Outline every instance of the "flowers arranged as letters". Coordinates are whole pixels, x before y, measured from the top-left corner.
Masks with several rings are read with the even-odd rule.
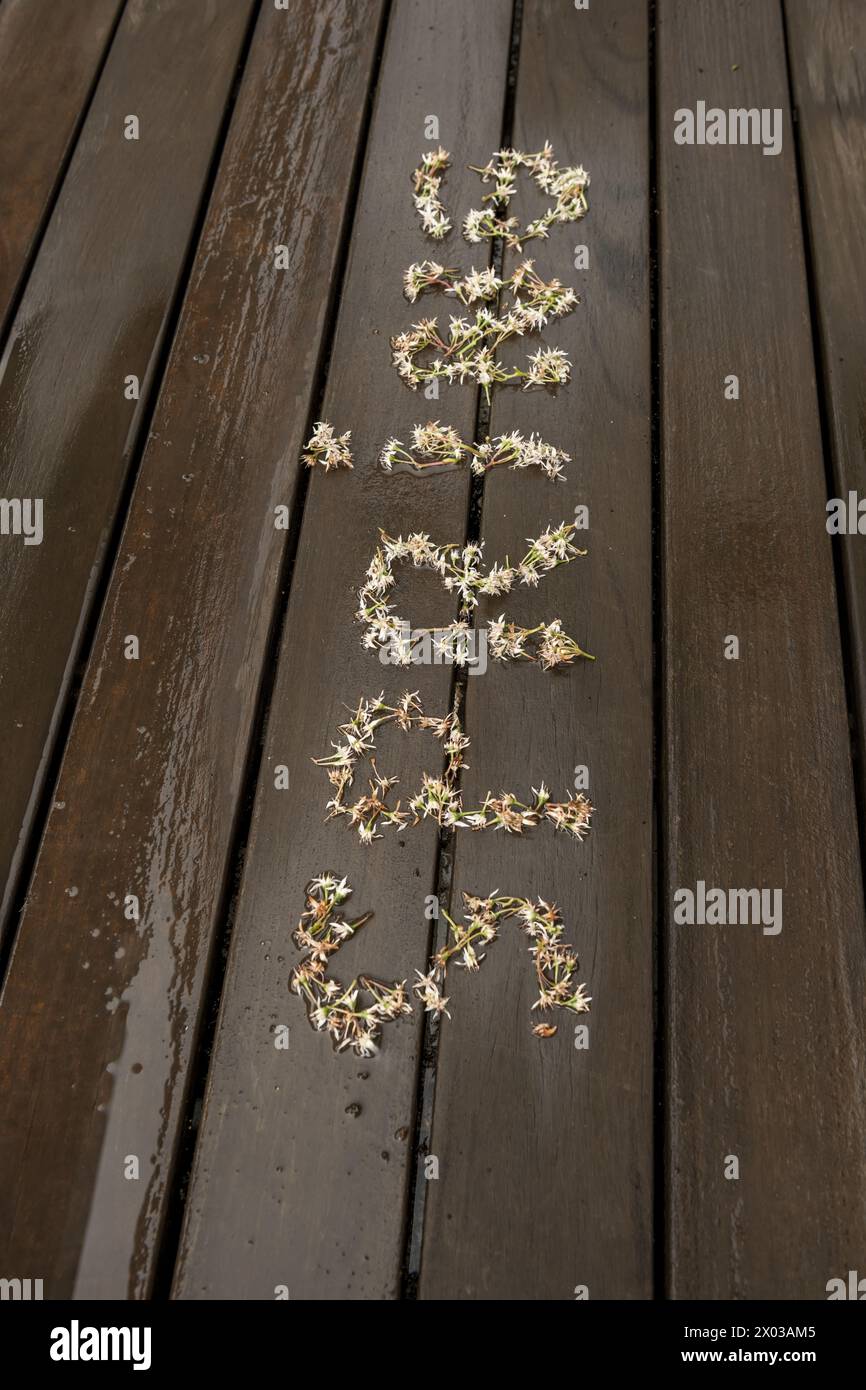
[[[512,792],[488,793],[483,803],[473,810],[465,810],[458,780],[468,742],[456,709],[441,717],[426,715],[417,692],[406,692],[396,706],[386,704],[383,691],[378,697],[362,700],[351,719],[339,727],[341,742],[332,743],[333,753],[312,761],[326,769],[335,795],[327,802],[328,819],[346,815],[365,845],[381,837],[381,829],[432,819],[445,829],[502,829],[511,834],[521,834],[545,821],[581,840],[588,834],[593,806],[580,792],[560,803],[553,802],[544,783],[533,789],[531,799],[524,803]],[[446,762],[441,777],[423,773],[421,789],[410,799],[404,811],[401,801],[389,805],[389,794],[399,779],[380,775],[375,762],[377,731],[389,723],[406,732],[416,729],[429,730],[442,741]],[[353,802],[348,797],[360,761],[369,761],[373,774],[369,781],[369,791]]]
[[[412,427],[412,453],[397,438],[388,440],[380,454],[380,464],[388,472],[396,466],[407,467],[419,472],[432,468],[458,465],[469,459],[472,473],[481,475],[500,465],[516,470],[536,467],[553,480],[564,480],[563,464],[570,461],[570,456],[532,434],[527,438],[516,431],[493,438],[488,437],[481,445],[463,441],[457,431],[436,421]]]
[[[352,893],[347,881],[329,873],[312,880],[293,940],[305,954],[291,974],[290,989],[304,1000],[311,1025],[329,1035],[336,1049],[367,1057],[377,1050],[383,1025],[413,1012],[412,995],[433,1015],[449,1014],[445,983],[454,963],[474,974],[505,921],[513,918],[528,938],[539,993],[532,1010],[588,1012],[591,999],[576,978],[578,960],[555,906],[542,898],[464,895],[463,922],[441,913],[447,928],[425,972],[417,970],[414,985],[358,975],[346,986],[329,976],[330,959],[373,915],[346,920],[340,909]],[[365,846],[383,837],[383,831],[431,820],[443,830],[500,830],[518,836],[547,822],[581,842],[589,831],[594,806],[580,791],[554,803],[544,781],[522,801],[513,791],[487,792],[479,806],[464,807],[460,779],[469,743],[459,717],[459,690],[450,712],[441,716],[426,715],[418,692],[406,691],[394,705],[383,694],[362,700],[340,728],[330,754],[312,761],[326,769],[332,792],[325,819],[345,817]],[[528,542],[522,560],[484,567],[482,542],[435,544],[424,531],[393,537],[383,529],[359,593],[355,617],[364,627],[363,645],[396,665],[411,664],[415,637],[449,655],[456,667],[470,665],[470,637],[480,636],[495,659],[532,661],[548,671],[589,656],[564,630],[559,619],[524,628],[500,615],[479,635],[468,624],[482,597],[499,598],[520,585],[536,587],[545,574],[586,554],[574,544],[575,525],[563,522]],[[556,387],[568,383],[573,365],[563,349],[540,346],[519,366],[504,364],[499,351],[512,340],[539,333],[578,307],[578,294],[557,279],[543,280],[531,259],[521,260],[507,277],[497,257],[488,267],[463,270],[428,259],[411,264],[402,279],[405,298],[414,305],[423,294],[442,293],[461,307],[441,328],[437,317],[423,317],[390,340],[392,364],[411,389],[430,382],[475,383],[490,401],[491,386]],[[549,143],[533,154],[504,147],[484,166],[470,166],[490,188],[458,224],[465,240],[474,246],[488,240],[519,254],[527,241],[547,239],[553,226],[577,221],[586,214],[589,176],[580,165],[560,167]],[[413,426],[410,446],[390,437],[378,455],[382,469],[424,472],[464,466],[478,477],[497,467],[538,470],[551,480],[562,480],[569,455],[532,432],[527,438],[519,431],[468,441],[439,420]],[[399,779],[379,773],[375,760],[380,731],[390,725],[403,732],[427,731],[441,743],[440,771],[422,773],[421,786],[404,802],[393,795]],[[406,562],[437,574],[447,592],[457,597],[455,619],[444,627],[413,629],[394,612],[395,565]],[[454,226],[441,194],[451,155],[441,147],[426,152],[412,175],[413,202],[425,234],[440,242]],[[301,457],[308,467],[353,468],[349,431],[339,436],[328,422],[318,421]],[[524,226],[508,210],[522,169],[549,200],[547,210]],[[542,1017],[531,1030],[539,1038],[553,1037],[558,1026]],[[361,764],[369,763],[368,789],[359,795],[352,789]]]
[[[414,390],[423,382],[441,378],[449,383],[473,380],[483,387],[488,397],[491,384],[523,382],[523,387],[563,385],[570,378],[571,364],[566,353],[558,349],[540,349],[528,358],[529,369],[506,366],[496,357],[501,346],[510,339],[541,331],[550,320],[570,313],[579,302],[576,292],[556,279],[546,282],[536,273],[532,260],[526,260],[505,280],[489,269],[464,275],[430,261],[412,265],[404,275],[404,290],[411,303],[427,289],[440,289],[468,306],[476,305],[473,319],[451,315],[448,329],[438,329],[438,318],[423,318],[391,339],[392,361],[404,381]],[[510,291],[510,301],[498,303],[502,290]],[[429,350],[433,359],[422,362],[420,357]]]
[[[516,583],[535,587],[545,573],[586,553],[572,545],[573,525],[564,522],[528,543],[529,549],[517,565],[495,563],[485,574],[480,567],[483,551],[482,543],[435,545],[424,532],[393,538],[380,531],[380,542],[369,565],[365,582],[359,592],[356,616],[366,627],[363,644],[370,649],[390,648],[397,664],[410,664],[410,653],[401,661],[400,646],[407,623],[396,614],[388,598],[396,580],[394,564],[409,560],[415,568],[428,568],[439,574],[446,589],[459,597],[461,618],[447,627],[430,630],[432,635],[445,634],[448,641],[466,630],[466,617],[476,608],[480,596],[498,596],[509,593]],[[530,629],[507,623],[503,615],[488,624],[488,648],[496,660],[523,659],[537,661],[546,669],[572,662],[576,657],[589,655],[563,633],[559,619]]]
[[[472,973],[478,971],[486,953],[477,951],[479,946],[490,944],[498,935],[500,922],[515,916],[532,943],[530,950],[535,966],[539,995],[532,1009],[564,1008],[574,1013],[588,1013],[591,1001],[583,984],[575,985],[574,979],[579,963],[573,948],[562,941],[563,927],[558,909],[540,898],[535,900],[492,895],[484,899],[464,892],[464,924],[458,924],[446,913],[442,913],[449,929],[449,941],[435,954],[429,973],[418,971],[413,990],[428,1012],[448,1014],[449,997],[443,996],[441,988],[452,960]],[[549,1037],[556,1033],[556,1026],[540,1022],[532,1029],[536,1036]]]

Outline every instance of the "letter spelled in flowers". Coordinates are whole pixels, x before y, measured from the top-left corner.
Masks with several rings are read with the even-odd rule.
[[[580,166],[560,167],[553,155],[553,147],[547,142],[543,149],[533,154],[525,154],[512,148],[497,151],[485,167],[471,166],[481,177],[483,182],[494,182],[494,188],[481,200],[494,206],[470,211],[463,222],[463,236],[472,244],[485,239],[504,238],[510,248],[519,249],[525,241],[537,238],[547,238],[552,225],[578,221],[589,211],[586,192],[590,182],[589,174]],[[516,176],[521,168],[526,169],[541,192],[552,197],[553,202],[542,216],[530,222],[524,230],[519,230],[518,218],[503,216],[508,204],[516,192]]]
[[[537,467],[552,480],[564,480],[563,464],[570,461],[570,456],[532,434],[527,438],[517,431],[487,439],[479,445],[464,441],[453,427],[442,426],[437,421],[413,427],[411,452],[396,438],[388,440],[380,454],[380,464],[386,472],[400,466],[420,472],[430,469],[459,465],[468,459],[472,474],[481,475],[500,465],[515,470]]]
[[[536,900],[492,895],[485,899],[464,892],[464,924],[457,924],[447,913],[443,913],[449,932],[448,942],[435,954],[430,970],[425,974],[418,970],[413,992],[424,1003],[426,1012],[450,1015],[446,1006],[451,1000],[441,992],[449,966],[454,961],[471,973],[478,970],[487,952],[476,949],[496,939],[501,921],[515,916],[531,941],[530,951],[534,962],[539,994],[532,1008],[544,1011],[554,1008],[563,1008],[575,1013],[589,1012],[591,1000],[584,984],[575,984],[574,977],[580,963],[572,946],[562,941],[563,927],[557,907],[540,898]],[[532,1030],[536,1036],[547,1038],[556,1034],[556,1026],[539,1021]]]
[[[546,142],[542,149],[530,154],[508,148],[496,151],[486,166],[469,166],[486,183],[493,183],[493,188],[482,196],[483,208],[470,210],[463,221],[462,232],[468,242],[477,243],[485,239],[504,239],[509,248],[518,249],[528,240],[548,237],[551,226],[578,221],[588,212],[587,192],[591,178],[582,166],[559,167],[550,143]],[[439,196],[444,172],[451,164],[450,154],[440,147],[424,154],[412,176],[413,200],[425,233],[438,241],[445,236],[452,226]],[[521,230],[518,218],[506,216],[508,205],[517,190],[516,181],[520,169],[526,170],[541,193],[553,199],[545,212]]]
[[[467,632],[467,618],[477,606],[480,596],[499,596],[510,592],[516,583],[535,587],[544,574],[587,553],[571,543],[575,525],[564,522],[528,543],[529,549],[517,565],[495,563],[485,574],[480,567],[483,551],[483,543],[435,545],[424,532],[393,538],[380,531],[380,545],[374,554],[358,596],[357,619],[365,625],[364,646],[370,649],[389,648],[396,664],[411,664],[411,654],[403,640],[407,623],[397,615],[388,599],[396,580],[395,563],[409,561],[416,568],[428,568],[439,575],[446,590],[459,596],[460,618],[444,628],[418,629],[453,645],[461,632]],[[577,657],[589,657],[574,640],[563,633],[559,618],[531,629],[506,622],[504,614],[487,624],[488,651],[498,660],[522,659],[538,662],[544,669],[569,664]],[[456,642],[455,664],[462,664],[460,640]]]
[[[581,792],[561,803],[552,802],[543,781],[526,804],[512,792],[488,793],[482,804],[473,810],[465,809],[458,779],[470,741],[463,730],[456,708],[443,717],[426,716],[417,692],[405,692],[396,707],[386,704],[383,691],[378,697],[362,700],[349,722],[339,726],[341,741],[332,744],[332,754],[311,760],[326,769],[335,795],[326,803],[327,819],[345,815],[364,845],[381,838],[382,828],[417,824],[429,818],[445,829],[502,829],[511,834],[520,834],[546,821],[580,841],[588,834],[593,806]],[[446,764],[440,777],[424,772],[421,788],[409,801],[404,811],[401,800],[389,805],[389,796],[399,779],[380,775],[375,762],[377,731],[388,724],[402,731],[427,730],[442,741]],[[359,762],[368,760],[372,771],[368,792],[351,802],[349,795]]]
[[[293,935],[296,946],[309,952],[291,974],[290,989],[306,1001],[309,1021],[316,1029],[327,1031],[338,1052],[350,1047],[358,1056],[374,1054],[383,1023],[412,1012],[403,981],[386,984],[366,976],[355,977],[347,987],[326,976],[330,957],[371,918],[371,912],[349,923],[335,911],[352,893],[346,881],[325,873],[307,886],[306,908]]]
[[[438,289],[459,299],[466,306],[476,305],[473,318],[450,316],[448,330],[438,328],[438,318],[423,318],[391,339],[392,361],[403,381],[414,390],[423,382],[441,378],[449,383],[473,381],[482,386],[488,399],[490,385],[522,382],[524,389],[537,386],[553,387],[568,382],[572,366],[566,352],[555,348],[541,348],[527,358],[528,367],[506,366],[497,357],[500,347],[510,339],[542,331],[549,321],[570,313],[580,301],[575,291],[556,279],[546,282],[537,274],[531,260],[523,261],[506,280],[490,269],[463,274],[430,261],[411,266],[404,276],[404,292],[411,303],[425,290]],[[500,302],[500,291],[508,290],[511,299]],[[497,300],[493,307],[486,301]],[[429,352],[433,357],[421,360]]]

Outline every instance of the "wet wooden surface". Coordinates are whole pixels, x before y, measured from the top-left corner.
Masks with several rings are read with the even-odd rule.
[[[864,689],[862,537],[827,537],[826,499],[863,486],[864,24],[856,0],[610,0],[583,10],[548,0],[427,0],[292,0],[285,11],[266,0],[88,0],[65,29],[44,0],[1,0],[0,103],[15,113],[0,135],[0,315],[8,318],[0,376],[0,496],[44,499],[43,543],[0,534],[0,868],[5,977],[0,1005],[0,1275],[42,1277],[49,1298],[322,1299],[824,1298],[826,1282],[861,1266],[866,1224],[866,930],[860,857]],[[520,837],[406,826],[365,847],[344,820],[325,821],[328,777],[315,765],[361,698],[417,690],[428,713],[445,714],[456,690],[451,668],[384,664],[362,647],[356,596],[381,528],[454,542],[478,533],[490,564],[582,506],[587,556],[479,611],[531,623],[556,617],[596,657],[555,674],[512,662],[459,682],[470,743],[464,800],[545,783],[562,798],[585,766],[594,827],[582,845],[544,825]],[[390,366],[388,337],[424,315],[457,313],[453,299],[404,300],[401,275],[412,260],[485,267],[492,248],[466,244],[458,223],[486,188],[468,168],[504,145],[540,148],[590,170],[589,216],[525,247],[540,273],[576,287],[582,303],[543,335],[572,356],[573,380],[556,394],[495,390],[489,415],[473,384],[410,393]],[[411,982],[443,935],[431,904],[459,916],[462,891],[540,896],[560,906],[593,1009],[536,1038],[529,942],[508,922],[477,974],[449,973],[450,1018],[388,1024],[375,1057],[336,1054],[289,989],[306,882],[329,870],[352,884],[346,915],[375,914],[331,970]],[[512,471],[385,474],[376,461],[383,442],[433,418],[461,432],[536,432],[571,455],[566,483]],[[674,143],[675,112],[696,103],[782,112],[782,151]],[[782,929],[677,923],[673,895],[698,886],[781,891]],[[411,202],[411,170],[439,142],[453,155],[442,193],[457,226],[443,242],[424,238]],[[376,761],[405,802],[442,759],[431,733],[382,733]],[[354,471],[306,472],[298,461],[313,419],[352,431]],[[417,625],[449,621],[455,608],[432,575],[401,570],[396,605]],[[140,140],[122,138],[128,114],[140,116]],[[123,398],[127,374],[140,377],[139,400]],[[512,211],[541,211],[520,192]]]
[[[75,7],[59,5],[52,0],[10,0],[0,8],[0,110],[4,113],[0,141],[0,333],[4,333],[18,291],[34,253],[55,192],[60,183],[106,49],[122,7],[122,0],[79,0]]]
[[[181,0],[133,1],[126,7],[0,361],[0,496],[42,499],[47,535],[43,544],[0,548],[0,648],[7,656],[0,685],[0,727],[8,739],[3,758],[4,813],[0,825],[0,937],[5,932],[69,689],[82,648],[94,595],[108,562],[113,524],[132,470],[175,294],[181,289],[187,253],[250,12],[250,3],[220,0],[208,7],[188,6]],[[125,139],[125,119],[138,116],[139,139]]]
[[[866,337],[862,329],[866,299],[862,286],[866,252],[866,123],[862,117],[866,100],[866,8],[852,0],[797,0],[785,6],[794,100],[796,104],[819,351],[833,486],[827,492],[848,505],[851,491],[861,500],[866,494]],[[842,569],[848,622],[852,633],[851,659],[858,718],[858,777],[861,800],[866,794],[866,746],[863,735],[866,706],[866,557],[860,532],[836,539]]]
[[[666,1067],[668,1265],[671,1293],[678,1298],[816,1298],[838,1271],[853,1268],[866,1235],[866,1017],[862,1008],[866,945],[847,711],[830,543],[825,527],[826,492],[781,15],[773,6],[674,2],[662,6],[659,33],[659,119],[663,130],[690,100],[697,64],[718,107],[778,107],[784,114],[783,150],[767,158],[757,147],[717,147],[712,167],[697,148],[660,141],[664,689],[663,869],[668,901],[679,887],[759,888],[781,892],[781,918],[764,925],[677,925],[667,916],[663,940]],[[738,376],[740,399],[725,399],[725,377]]]
[[[292,12],[262,10],[197,255],[14,951],[3,997],[4,1179],[3,1249],[13,1264],[50,1269],[53,1296],[141,1296],[149,1289],[183,1117],[184,1100],[276,596],[285,535],[274,526],[274,508],[292,502],[356,149],[376,41],[378,5],[323,4],[313,13],[299,0]],[[292,247],[289,270],[278,270],[274,247]],[[127,1154],[140,1160],[139,1180],[124,1177]],[[129,893],[139,900],[138,920],[124,916]],[[128,634],[138,638],[139,658],[126,659]]]
[[[353,890],[348,915],[374,910],[375,918],[335,959],[333,973],[347,983],[358,970],[381,980],[409,979],[426,964],[430,931],[424,899],[435,891],[437,837],[433,825],[385,831],[381,841],[365,847],[344,820],[323,822],[330,789],[325,771],[309,759],[327,753],[350,704],[381,693],[394,705],[406,689],[419,691],[427,711],[444,714],[450,705],[450,669],[385,665],[362,646],[356,592],[383,526],[404,533],[428,529],[443,541],[461,539],[467,523],[467,470],[425,477],[382,472],[376,455],[390,433],[405,440],[423,407],[471,438],[477,399],[473,386],[443,388],[443,400],[429,404],[400,384],[387,353],[388,338],[428,309],[403,299],[401,269],[424,254],[410,194],[425,115],[441,110],[440,137],[446,148],[461,143],[460,131],[477,130],[480,149],[499,146],[511,19],[510,4],[493,4],[483,36],[461,0],[441,4],[432,33],[428,0],[412,0],[396,9],[385,50],[323,412],[338,428],[353,427],[355,471],[311,477],[295,566],[219,1029],[181,1252],[177,1290],[180,1297],[272,1297],[276,1285],[287,1285],[293,1298],[388,1298],[399,1294],[408,1185],[413,1177],[414,1100],[420,1017],[391,1025],[379,1057],[335,1056],[327,1038],[308,1027],[301,1001],[287,991],[296,950],[289,936],[302,910],[307,879],[330,870],[347,877]],[[389,731],[380,738],[378,770],[400,777],[397,793],[408,798],[442,754],[430,733]],[[448,621],[454,605],[432,577],[401,569],[398,602],[414,623]],[[462,207],[477,189],[476,177],[458,166],[447,174],[448,197]],[[433,257],[447,264],[469,264],[468,248],[455,230]],[[274,1025],[289,1024],[289,1050],[275,1048]],[[274,788],[275,766],[288,767],[289,792]],[[362,766],[355,780],[364,791],[369,769]],[[391,116],[398,101],[404,114],[397,124]],[[486,246],[470,259],[485,265]]]

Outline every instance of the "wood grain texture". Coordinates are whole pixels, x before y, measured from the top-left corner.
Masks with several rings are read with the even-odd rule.
[[[589,554],[543,579],[537,587],[486,603],[485,619],[503,611],[528,627],[560,616],[566,630],[597,658],[557,673],[520,663],[496,664],[468,684],[466,801],[473,805],[505,787],[524,799],[544,780],[556,800],[572,795],[577,764],[589,768],[589,793],[597,808],[591,837],[583,844],[543,826],[519,838],[491,832],[456,839],[452,913],[462,914],[461,893],[540,896],[559,905],[594,1001],[588,1017],[557,1010],[543,1018],[559,1027],[553,1039],[533,1037],[535,984],[528,942],[514,922],[506,923],[477,975],[449,975],[452,1020],[442,1022],[430,1151],[439,1159],[439,1180],[429,1182],[420,1297],[439,1299],[571,1299],[577,1284],[588,1285],[590,1299],[651,1296],[652,1116],[652,697],[647,25],[644,7],[620,0],[577,13],[550,0],[529,0],[524,9],[513,144],[534,151],[549,139],[561,164],[583,163],[592,177],[586,221],[552,229],[549,241],[526,244],[540,274],[576,287],[584,302],[543,334],[544,344],[569,350],[574,380],[556,394],[499,391],[494,397],[490,432],[533,431],[573,456],[563,484],[529,473],[494,471],[485,480],[482,533],[488,562],[523,553],[525,539],[573,518],[577,504],[589,506],[589,529],[576,537]],[[523,221],[540,209],[540,200],[517,199],[512,206]],[[589,1024],[589,1050],[575,1050],[576,1022]],[[589,270],[574,269],[574,247],[589,246]]]
[[[0,363],[0,497],[43,499],[44,537],[40,545],[25,546],[20,537],[0,537],[0,653],[0,715],[3,803],[0,819],[0,932],[7,926],[17,878],[64,700],[76,664],[82,633],[141,426],[172,300],[179,281],[251,7],[228,0],[190,7],[181,0],[130,0],[118,31]],[[124,117],[132,112],[140,118],[140,140],[124,139]],[[140,379],[140,399],[125,399],[124,382],[131,373]]]
[[[850,0],[802,0],[786,6],[787,29],[804,176],[804,193],[810,232],[810,246],[821,347],[821,361],[833,466],[834,496],[848,500],[849,490],[866,499],[866,345],[863,328],[866,306],[863,283],[866,260],[866,7]],[[852,667],[858,711],[859,769],[861,795],[866,796],[866,552],[863,535],[855,534],[834,540],[841,552],[852,644]]]
[[[676,1298],[822,1299],[827,1280],[859,1266],[866,1237],[866,1051],[864,918],[847,723],[829,541],[825,529],[825,489],[780,7],[723,0],[662,0],[658,7],[665,696],[665,974],[663,1010],[667,1042],[669,1293]],[[784,120],[782,153],[768,157],[755,145],[676,145],[673,114],[700,99],[717,108],[780,108]],[[782,931],[766,936],[759,925],[674,925],[671,895],[702,880],[709,887],[782,890]],[[739,376],[740,400],[724,400],[724,377]],[[723,659],[726,635],[739,636],[740,660]],[[724,1178],[727,1155],[739,1157],[739,1181]]]
[[[5,986],[0,1014],[4,1123],[0,1163],[2,1266],[43,1272],[46,1297],[139,1297],[148,1295],[183,1114],[190,1055],[195,1041],[279,577],[285,534],[274,527],[274,508],[293,498],[376,46],[380,4],[296,1],[288,11],[261,10],[160,397]],[[224,6],[208,9],[226,44],[245,16]],[[124,1180],[125,1155],[139,1156],[140,1181]],[[140,660],[124,660],[124,636],[139,637]],[[140,921],[125,920],[124,897],[140,897]],[[274,246],[290,246],[290,268],[276,269]],[[177,53],[167,65],[167,87],[180,88]],[[195,88],[199,102],[212,68],[204,61]]]
[[[353,429],[355,472],[312,476],[306,505],[205,1106],[174,1293],[181,1298],[273,1298],[276,1284],[287,1285],[292,1299],[387,1299],[398,1296],[407,1187],[410,1173],[420,1016],[385,1029],[380,1054],[368,1060],[334,1052],[326,1036],[310,1029],[302,1002],[287,990],[291,968],[300,957],[289,937],[302,911],[307,880],[329,869],[347,877],[355,892],[347,907],[376,917],[336,958],[332,973],[347,983],[357,971],[383,979],[410,979],[425,964],[429,941],[424,896],[434,892],[436,836],[431,822],[362,846],[343,820],[323,822],[330,791],[325,772],[309,760],[328,751],[348,708],[381,691],[394,703],[404,690],[418,688],[428,710],[444,714],[449,706],[450,672],[445,667],[394,668],[364,649],[353,611],[381,526],[395,534],[424,529],[443,542],[463,539],[469,493],[465,471],[424,477],[382,473],[375,460],[391,435],[407,441],[412,425],[435,415],[471,436],[476,402],[473,387],[445,388],[435,404],[404,388],[389,361],[388,337],[425,313],[449,313],[454,302],[431,298],[410,308],[402,296],[402,271],[427,256],[452,265],[485,264],[487,247],[469,248],[456,231],[444,243],[425,241],[411,204],[411,174],[425,148],[425,117],[438,114],[441,142],[454,156],[443,190],[448,208],[460,214],[479,185],[465,165],[499,145],[512,6],[504,0],[485,6],[485,24],[460,0],[404,0],[392,11],[323,411],[338,429]],[[429,734],[385,732],[378,748],[378,770],[400,777],[397,793],[407,800],[420,785],[422,769],[441,770],[441,747]],[[449,621],[454,609],[433,576],[400,574],[399,608],[416,624]],[[274,790],[274,767],[289,767],[290,793]],[[290,1028],[289,1050],[274,1048],[275,1024]],[[362,768],[356,780],[362,794],[370,770]]]
[[[123,0],[78,0],[74,6],[58,4],[53,0],[10,0],[0,7],[0,110],[4,114],[0,134],[0,339],[3,333],[60,177]]]

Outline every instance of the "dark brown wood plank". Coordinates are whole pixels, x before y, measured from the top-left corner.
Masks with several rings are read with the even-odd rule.
[[[866,301],[862,286],[866,261],[866,7],[851,0],[801,0],[785,9],[800,144],[821,349],[821,360],[834,479],[833,497],[848,503],[850,491],[856,493],[858,502],[866,498],[866,410],[863,384],[866,379],[866,345],[863,328]],[[842,534],[832,543],[840,548],[846,592],[853,674],[858,715],[860,797],[866,797],[866,552],[861,534]]]
[[[76,664],[82,632],[142,423],[167,319],[179,282],[250,12],[248,0],[189,6],[181,0],[134,1],[125,11],[0,363],[0,497],[43,500],[44,540],[27,546],[20,536],[0,536],[0,650],[4,654],[0,693],[3,802],[0,829],[0,933],[5,928],[62,706]],[[130,113],[140,120],[140,139],[124,139],[124,120]],[[139,400],[125,398],[125,380],[131,374],[141,382]]]
[[[866,1230],[866,1017],[863,1010],[866,944],[847,718],[829,541],[825,527],[825,487],[780,8],[725,0],[663,0],[658,7],[662,371],[665,725],[665,977],[662,997],[667,1046],[669,1293],[676,1298],[822,1299],[829,1279],[861,1266]],[[674,142],[675,113],[700,99],[720,109],[779,109],[783,114],[782,152],[766,157],[758,145],[682,145]],[[672,895],[700,882],[708,888],[781,890],[783,927],[675,924]],[[725,400],[725,376],[739,376],[740,400]],[[739,638],[739,660],[724,659],[727,636]]]
[[[183,1116],[191,1051],[194,1047],[279,579],[285,534],[274,527],[274,507],[291,504],[363,121],[381,14],[379,3],[296,2],[287,10],[261,9],[141,470],[5,987],[0,1012],[4,1123],[0,1163],[2,1267],[41,1271],[47,1297],[141,1297],[149,1292]],[[236,11],[209,7],[226,43]],[[180,86],[178,58],[166,57],[165,86]],[[125,895],[139,896],[140,921],[124,918]],[[139,660],[124,659],[125,635],[139,638]],[[140,1159],[139,1180],[123,1175],[127,1154]],[[276,267],[276,245],[290,246],[289,269]],[[199,103],[210,67],[205,62],[194,90]]]
[[[543,579],[537,588],[488,602],[484,616],[507,612],[527,627],[556,618],[596,659],[556,673],[521,663],[497,664],[468,684],[466,800],[472,804],[505,787],[522,797],[544,780],[556,800],[572,795],[577,764],[589,767],[589,794],[597,809],[590,838],[581,844],[547,825],[517,837],[491,832],[456,839],[452,911],[462,916],[462,892],[544,898],[559,905],[593,1002],[590,1015],[531,1012],[537,991],[526,939],[513,922],[505,924],[476,976],[448,975],[452,1017],[441,1025],[430,1153],[439,1160],[439,1180],[428,1182],[420,1297],[438,1299],[573,1299],[580,1284],[592,1299],[650,1297],[652,1261],[652,701],[649,258],[648,251],[648,37],[645,7],[620,0],[579,13],[549,0],[528,0],[524,10],[513,144],[528,152],[550,141],[561,165],[584,164],[591,176],[587,219],[551,230],[549,241],[526,244],[541,275],[576,287],[584,303],[544,334],[549,344],[569,350],[574,380],[555,395],[501,392],[493,397],[491,432],[534,431],[572,455],[565,484],[497,469],[485,479],[482,532],[488,560],[520,554],[524,539],[573,518],[577,504],[589,507],[589,528],[576,538],[589,554]],[[535,1038],[530,1029],[540,1018],[559,1027],[553,1038]],[[574,269],[575,245],[589,247],[589,269]],[[574,1026],[589,1024],[589,1048],[577,1050]],[[537,206],[513,202],[522,221]]]
[[[123,0],[78,0],[74,6],[58,4],[53,0],[10,0],[0,7],[0,111],[4,112],[0,141],[0,338],[3,333],[68,155]]]
[[[423,477],[379,472],[375,458],[389,435],[406,440],[413,424],[435,416],[471,436],[476,394],[470,386],[445,388],[435,404],[402,386],[389,360],[388,337],[425,313],[453,313],[453,301],[431,298],[410,308],[402,297],[402,273],[410,263],[429,256],[448,265],[485,264],[487,247],[469,248],[456,231],[438,244],[422,238],[411,201],[411,173],[425,147],[425,119],[438,114],[440,141],[454,156],[443,190],[449,209],[466,209],[478,183],[464,166],[499,146],[512,6],[504,0],[485,5],[485,23],[461,0],[404,0],[392,12],[323,412],[340,429],[353,429],[356,472],[313,476],[306,506],[205,1107],[175,1288],[179,1298],[272,1298],[282,1284],[293,1299],[392,1298],[398,1296],[407,1188],[410,1177],[420,1017],[385,1029],[380,1054],[368,1060],[334,1052],[327,1037],[310,1029],[302,1002],[287,990],[291,968],[300,957],[289,937],[304,906],[304,885],[329,868],[347,876],[354,891],[348,909],[376,912],[372,922],[340,951],[333,973],[347,983],[358,970],[383,980],[408,979],[425,963],[429,936],[424,897],[434,891],[436,837],[432,823],[386,835],[369,848],[340,820],[323,823],[329,783],[310,757],[326,753],[349,707],[383,690],[389,702],[416,687],[431,713],[447,711],[451,673],[445,666],[394,669],[363,649],[353,610],[381,526],[400,533],[426,530],[443,542],[461,540],[465,530],[468,492],[466,471]],[[441,748],[429,734],[389,732],[380,741],[378,769],[399,776],[404,799],[420,784],[423,768],[441,769]],[[447,621],[454,611],[431,576],[400,574],[399,597],[416,624]],[[290,793],[274,790],[274,768],[288,766]],[[289,1026],[289,1050],[275,1049],[274,1025]],[[366,768],[356,784],[366,791]]]

